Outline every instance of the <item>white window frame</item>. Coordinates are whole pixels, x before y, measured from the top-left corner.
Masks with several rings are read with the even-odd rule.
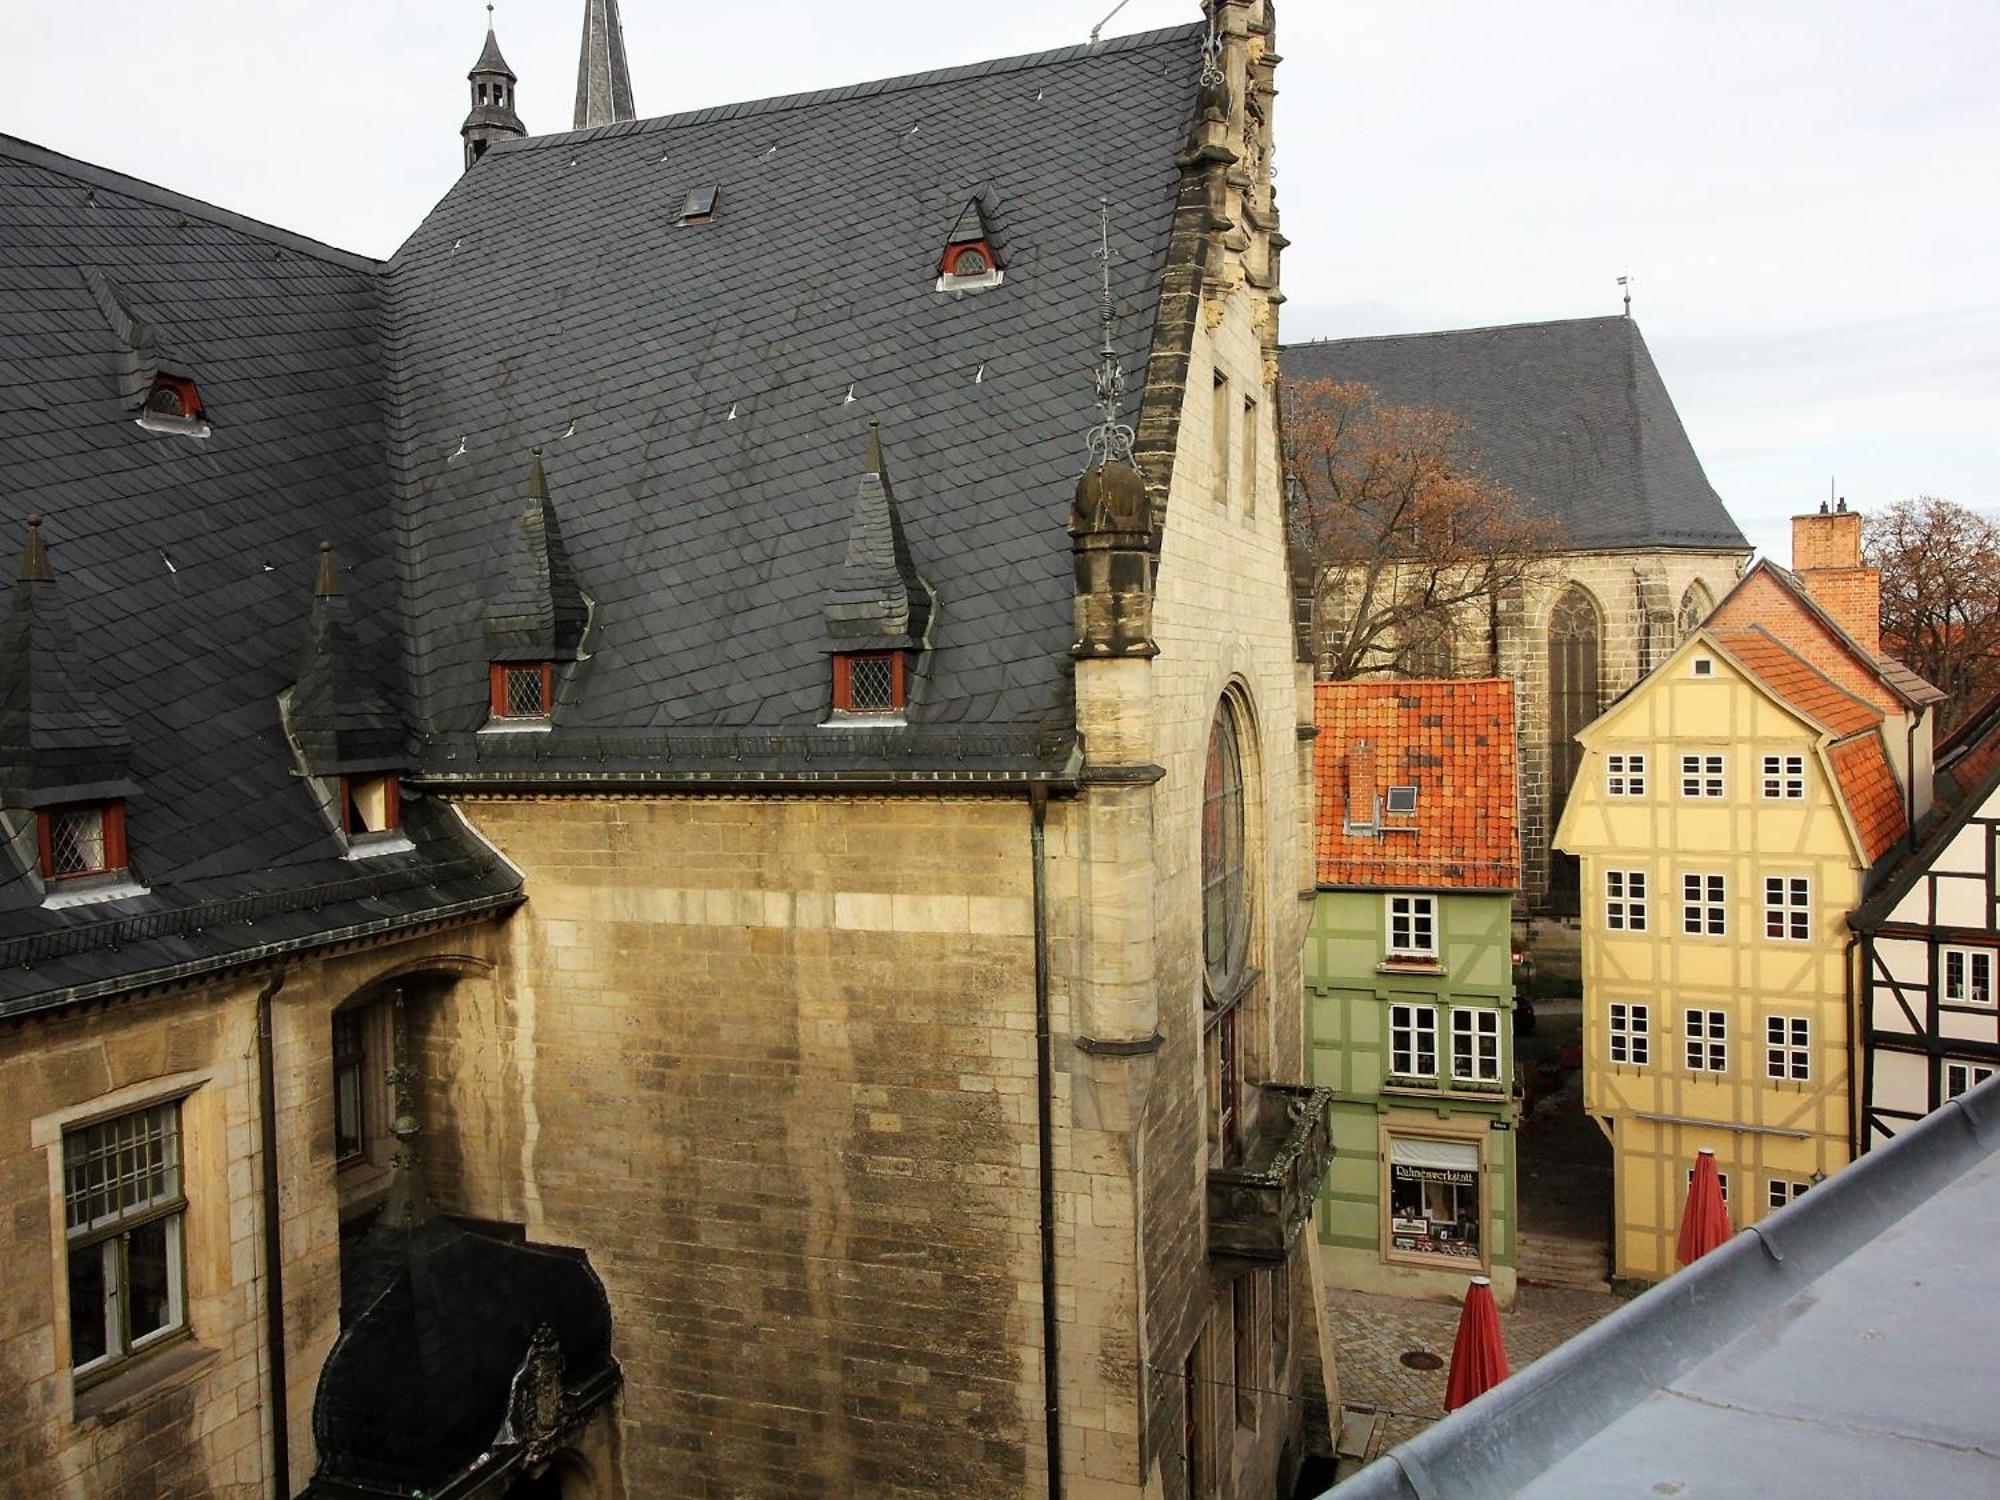
[[[1944,1062],[1942,1077],[1942,1099],[1947,1100],[1958,1097],[2000,1072],[2000,1064],[1961,1059],[1946,1058]]]
[[[1609,1003],[1607,1023],[1607,1053],[1610,1063],[1618,1066],[1647,1067],[1650,1062],[1650,1004],[1646,1002],[1613,1001]]]
[[[1498,1084],[1501,1080],[1500,1013],[1496,1008],[1453,1005],[1451,1009],[1451,1077],[1453,1081],[1480,1084]],[[1461,1052],[1471,1071],[1461,1069]]]
[[[1811,1078],[1811,1022],[1808,1016],[1774,1013],[1765,1016],[1766,1081],[1809,1082]]]
[[[1648,931],[1648,889],[1647,872],[1643,870],[1619,869],[1605,871],[1605,923],[1607,931],[1636,933]]]
[[[1774,1211],[1783,1208],[1809,1190],[1812,1184],[1807,1180],[1790,1179],[1772,1176],[1767,1182],[1767,1210]]]
[[[1393,1001],[1391,1005],[1391,1032],[1390,1070],[1391,1076],[1431,1079],[1438,1078],[1438,1039],[1437,1008],[1432,1005]],[[1426,1045],[1429,1053],[1429,1069],[1421,1067]]]
[[[1723,1010],[1700,1007],[1684,1007],[1684,1062],[1689,1072],[1724,1076],[1728,1071],[1728,1030],[1727,1013]]]
[[[1948,1004],[1985,1008],[1994,1007],[1996,970],[2000,970],[2000,950],[1959,945],[1941,947],[1939,959],[1940,1000]],[[1953,978],[1954,960],[1958,971],[1956,985]]]
[[[1683,937],[1727,936],[1727,878],[1725,874],[1708,871],[1689,871],[1682,874]]]
[[[1694,656],[1691,661],[1691,675],[1697,678],[1711,678],[1715,675],[1713,658],[1706,656]]]
[[[1766,872],[1764,876],[1763,934],[1769,941],[1810,942],[1812,937],[1812,884],[1810,876],[1773,874]]]
[[[1640,751],[1606,755],[1606,796],[1620,798],[1644,798],[1647,794],[1647,756]]]
[[[1720,800],[1727,796],[1726,754],[1721,751],[1683,752],[1679,757],[1680,772],[1679,781],[1681,798],[1691,800]]]
[[[1763,800],[1786,801],[1800,801],[1805,797],[1805,756],[1801,753],[1780,752],[1763,754],[1761,758],[1760,792]]]
[[[1434,959],[1438,956],[1437,897],[1428,895],[1392,894],[1384,898],[1387,917],[1387,953],[1391,958],[1414,959]]]

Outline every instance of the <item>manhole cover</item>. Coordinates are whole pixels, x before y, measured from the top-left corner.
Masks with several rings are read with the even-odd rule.
[[[1440,1356],[1427,1350],[1419,1349],[1410,1349],[1400,1355],[1400,1363],[1409,1368],[1422,1371],[1433,1371],[1442,1367],[1443,1361]]]

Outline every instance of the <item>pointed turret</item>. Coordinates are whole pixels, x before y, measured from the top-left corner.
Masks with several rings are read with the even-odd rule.
[[[914,567],[883,457],[879,423],[869,422],[866,465],[857,486],[844,559],[825,599],[823,613],[829,645],[837,651],[864,648],[922,649],[929,626],[930,595]]]
[[[525,125],[515,111],[516,76],[505,61],[491,25],[489,5],[489,27],[482,52],[468,76],[471,90],[471,109],[460,131],[465,144],[465,167],[469,170],[495,141],[517,139],[527,135]]]
[[[323,777],[396,769],[403,759],[403,728],[366,671],[347,616],[333,544],[322,542],[307,634],[287,712],[287,722],[311,773]]]
[[[586,129],[635,118],[632,87],[627,62],[617,0],[586,0],[573,129]]]
[[[13,808],[128,796],[132,743],[125,728],[97,694],[73,637],[39,515],[30,517],[19,572],[0,633],[0,801]]]
[[[485,633],[492,661],[525,660],[552,661],[573,658],[580,647],[588,611],[562,537],[556,509],[551,499],[540,448],[534,448],[526,502],[502,543],[500,572],[485,610]]]

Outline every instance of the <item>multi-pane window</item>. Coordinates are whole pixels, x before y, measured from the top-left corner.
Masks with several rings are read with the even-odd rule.
[[[1248,948],[1248,899],[1246,879],[1244,770],[1234,710],[1224,701],[1212,724],[1205,762],[1201,841],[1203,950],[1208,995],[1219,1001],[1228,999],[1237,986]]]
[[[1392,956],[1433,957],[1437,954],[1436,922],[1436,903],[1434,897],[1393,895],[1388,898],[1389,941],[1388,950]]]
[[[1804,798],[1805,776],[1805,757],[1801,754],[1767,754],[1762,756],[1761,793],[1763,798],[1773,800],[1800,800]]]
[[[1726,931],[1726,877],[1718,873],[1683,873],[1683,932],[1688,935],[1724,935]]]
[[[350,1009],[334,1013],[332,1020],[332,1047],[336,1162],[345,1163],[364,1156],[366,1146],[365,1093],[365,1052],[362,1010]]]
[[[1606,794],[1613,797],[1642,797],[1646,795],[1646,755],[1639,753],[1611,754],[1606,757]]]
[[[1947,1060],[1944,1066],[1944,1099],[1955,1098],[1991,1078],[1996,1070],[1996,1065]]]
[[[1764,919],[1767,939],[1806,941],[1811,937],[1810,878],[1766,875],[1765,880]]]
[[[1685,1011],[1684,1041],[1686,1066],[1690,1071],[1720,1073],[1727,1071],[1727,1020],[1725,1011],[1690,1008]]]
[[[490,671],[490,711],[493,717],[501,719],[543,719],[549,716],[552,697],[552,665],[547,662],[510,662],[492,664]]]
[[[1451,1057],[1451,1075],[1456,1082],[1494,1083],[1500,1080],[1499,1030],[1500,1012],[1489,1008],[1454,1007],[1451,1011],[1452,1052]]]
[[[1767,1183],[1767,1207],[1773,1210],[1782,1208],[1804,1194],[1811,1187],[1808,1180],[1787,1179],[1772,1177]]]
[[[179,1102],[173,1100],[66,1132],[63,1140],[71,1363],[77,1375],[93,1375],[185,1329],[182,1235],[186,1201],[183,1190]]]
[[[1609,1058],[1612,1063],[1646,1067],[1650,1059],[1649,1006],[1643,1003],[1613,1002],[1609,1006],[1608,1042]]]
[[[1605,874],[1606,888],[1605,913],[1608,930],[1638,932],[1647,930],[1647,878],[1645,872],[1629,870],[1607,870]]]
[[[1681,796],[1688,798],[1718,799],[1725,795],[1724,755],[1719,753],[1683,754],[1680,758]]]
[[[1943,976],[1943,1000],[1948,1003],[1985,1006],[1993,1005],[1995,996],[1994,975],[1996,954],[1993,950],[1946,946],[1941,953]]]
[[[116,802],[71,805],[44,809],[38,816],[40,867],[44,879],[56,881],[106,873],[124,868],[126,863],[124,803]]]
[[[848,709],[857,712],[884,712],[896,708],[893,657],[886,655],[858,655],[849,659],[849,678]]]
[[[1391,1073],[1404,1076],[1431,1078],[1437,1077],[1437,1023],[1435,1007],[1394,1003],[1391,1007]]]
[[[1766,1017],[1766,1070],[1768,1079],[1786,1081],[1804,1081],[1810,1078],[1810,1023],[1807,1017],[1771,1015]]]

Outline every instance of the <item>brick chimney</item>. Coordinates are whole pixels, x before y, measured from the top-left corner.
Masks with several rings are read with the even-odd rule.
[[[1861,555],[1862,518],[1859,512],[1847,510],[1844,497],[1833,510],[1823,504],[1819,513],[1792,517],[1792,568],[1816,603],[1870,653],[1880,651],[1880,571],[1863,565]]]
[[[1377,794],[1374,746],[1370,740],[1359,740],[1350,745],[1346,759],[1345,821],[1349,829],[1372,829],[1377,821]]]

